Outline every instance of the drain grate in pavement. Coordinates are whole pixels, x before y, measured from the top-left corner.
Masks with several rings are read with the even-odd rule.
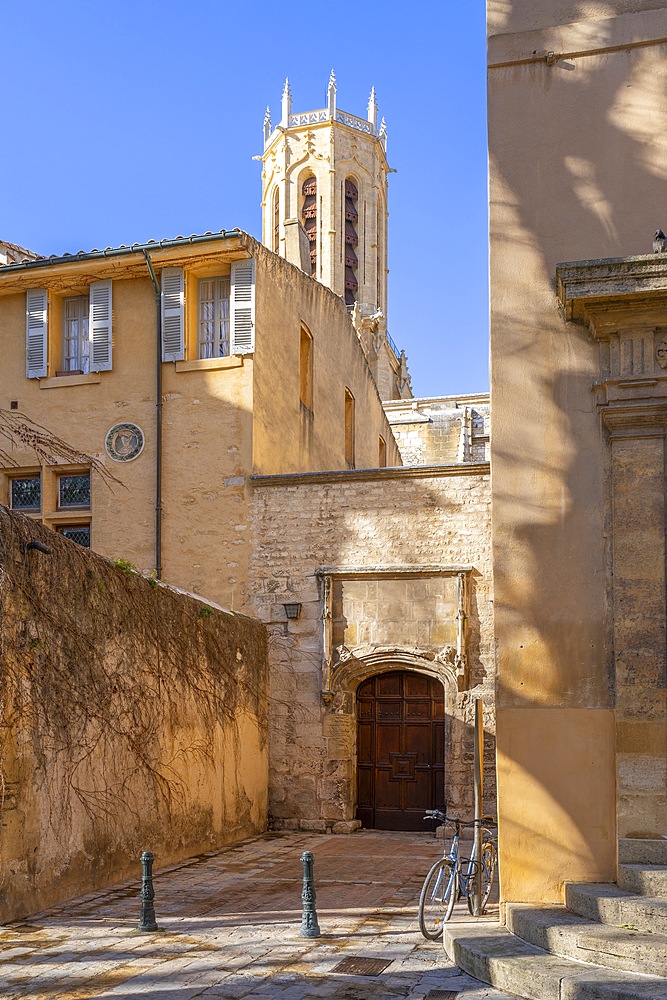
[[[350,975],[373,976],[379,975],[382,972],[390,965],[393,959],[389,960],[350,956],[339,962],[331,971],[334,973],[340,973]]]
[[[425,996],[424,1000],[456,1000],[460,995],[459,991],[444,990],[436,989],[437,990],[432,990]]]

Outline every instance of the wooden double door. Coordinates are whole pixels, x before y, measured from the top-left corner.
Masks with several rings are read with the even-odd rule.
[[[361,684],[357,692],[357,745],[358,799],[357,818],[361,820],[364,827],[391,830],[426,830],[432,828],[423,819],[425,809],[441,806],[444,801],[445,706],[443,685],[434,678],[408,671],[392,671],[372,677]]]

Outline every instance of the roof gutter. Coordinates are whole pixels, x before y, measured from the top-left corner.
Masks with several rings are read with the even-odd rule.
[[[101,251],[95,250],[86,253],[68,254],[32,260],[0,267],[0,275],[7,272],[13,273],[28,269],[82,261],[87,261],[124,256],[151,251],[155,252],[164,249],[214,242],[222,240],[236,238],[245,235],[242,230],[236,228],[231,230],[222,230],[218,233],[209,233],[159,241],[151,240],[144,244],[136,243],[129,247],[107,248]]]

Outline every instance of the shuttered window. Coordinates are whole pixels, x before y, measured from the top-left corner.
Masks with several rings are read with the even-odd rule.
[[[253,258],[233,262],[231,266],[231,354],[239,354],[252,353],[254,349],[255,305],[255,270]]]
[[[63,330],[63,358],[62,363],[64,372],[75,372],[88,373],[90,369],[90,352],[89,327],[90,305],[88,296],[65,297],[62,302]]]
[[[89,323],[90,355],[90,371],[96,372],[106,370],[111,370],[112,364],[112,283],[110,279],[91,283],[89,292],[90,298]]]
[[[48,297],[46,289],[29,289],[26,294],[26,377],[31,378],[41,378],[47,376],[47,311]]]
[[[230,356],[230,275],[223,275],[198,280],[198,357],[202,359]]]
[[[175,361],[184,359],[184,273],[182,268],[163,268],[161,275],[161,289],[162,361]]]

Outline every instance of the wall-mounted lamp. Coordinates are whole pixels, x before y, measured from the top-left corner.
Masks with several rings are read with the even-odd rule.
[[[284,603],[283,605],[287,619],[292,620],[297,620],[300,616],[302,607],[301,603]]]

